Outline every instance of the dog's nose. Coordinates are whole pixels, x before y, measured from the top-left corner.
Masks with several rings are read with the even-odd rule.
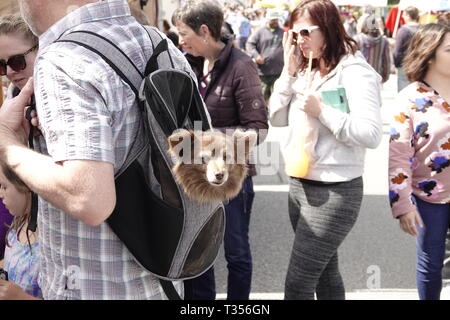
[[[217,173],[219,174],[215,174],[216,179],[219,181],[223,179],[224,175],[223,173]]]

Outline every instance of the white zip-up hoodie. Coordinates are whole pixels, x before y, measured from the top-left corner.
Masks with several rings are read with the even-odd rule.
[[[350,54],[342,58],[336,67],[322,79],[316,71],[311,89],[319,95],[321,91],[334,89],[339,86],[344,86],[346,93],[350,112],[346,113],[329,106],[325,105],[318,119],[310,117],[312,125],[318,129],[318,138],[313,152],[308,173],[305,179],[326,182],[337,182],[348,181],[363,175],[365,148],[376,148],[380,143],[382,136],[382,123],[380,111],[381,105],[381,78],[376,72],[366,61],[363,55],[358,50],[354,55]],[[296,78],[283,73],[275,83],[274,90],[269,102],[270,124],[275,127],[289,126],[289,137],[281,143],[284,153],[294,141],[293,119],[303,117],[301,109],[294,107],[298,99],[294,88],[305,88],[306,80],[305,74],[299,74]]]

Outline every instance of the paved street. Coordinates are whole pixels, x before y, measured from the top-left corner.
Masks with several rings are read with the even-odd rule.
[[[384,86],[382,94],[383,98],[382,112],[384,125],[384,134],[382,142],[377,150],[367,150],[364,180],[364,198],[358,221],[340,249],[340,266],[349,299],[418,299],[415,287],[415,239],[401,231],[396,220],[392,219],[387,196],[387,164],[389,135],[388,120],[391,106],[396,94],[396,78],[393,74],[391,78]],[[259,161],[259,173],[272,173],[268,175],[261,174],[254,180],[256,193],[251,222],[251,242],[254,265],[252,288],[252,298],[283,299],[284,281],[293,239],[293,235],[287,211],[287,193],[288,187],[281,158],[279,164]],[[226,264],[222,252],[216,264],[217,287],[218,298],[224,298],[226,291]],[[267,140],[261,148],[271,145],[272,150],[276,150],[285,133],[285,128],[271,128]]]

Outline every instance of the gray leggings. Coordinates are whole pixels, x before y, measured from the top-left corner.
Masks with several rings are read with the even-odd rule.
[[[348,182],[333,184],[318,184],[313,181],[294,178],[290,178],[289,203],[289,215],[295,234],[285,285],[285,300],[313,300],[315,292],[318,300],[345,300],[345,290],[338,266],[338,248],[354,225],[358,216],[363,196],[363,182],[361,177]]]

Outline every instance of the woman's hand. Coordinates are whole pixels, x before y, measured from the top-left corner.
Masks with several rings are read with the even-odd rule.
[[[416,229],[416,224],[423,228],[423,222],[417,210],[412,211],[399,217],[400,225],[401,229],[405,232],[413,236],[417,236],[418,234],[417,227]]]
[[[307,90],[303,91],[305,92],[299,93],[297,95],[298,99],[299,97],[297,104],[296,102],[296,107],[303,111],[307,114],[313,117],[318,118],[320,115],[322,111],[323,106],[322,105],[321,100],[314,92]]]
[[[265,62],[264,56],[263,58],[260,54],[255,60],[255,62],[259,65],[263,65]]]
[[[10,144],[22,144],[26,143],[30,127],[28,122],[24,116],[26,107],[31,100],[31,97],[33,93],[33,80],[31,77],[18,96],[5,101],[0,109],[0,146],[6,146]]]
[[[293,32],[294,31],[290,30],[286,32],[285,32],[283,36],[284,61],[284,72],[289,72],[287,73],[291,76],[295,76],[298,70],[299,66],[299,58],[297,53],[296,55],[296,44],[293,44]]]

